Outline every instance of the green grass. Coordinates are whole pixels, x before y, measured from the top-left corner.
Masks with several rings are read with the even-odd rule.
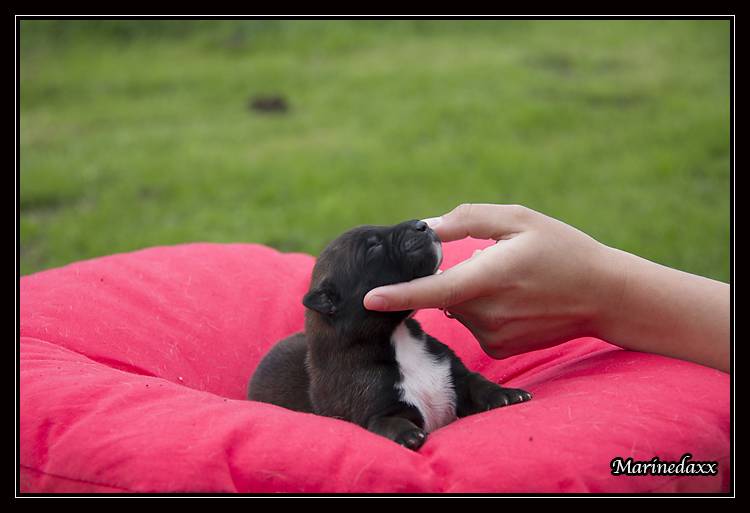
[[[579,227],[603,242],[677,268],[727,281],[729,277],[730,96],[729,21],[176,21],[26,21],[21,21],[21,273],[26,274],[77,260],[150,246],[194,241],[261,242],[285,251],[317,252],[338,233],[357,224],[387,224],[410,218],[439,215],[462,202],[521,203]],[[248,99],[259,94],[282,94],[292,107],[286,114],[262,115],[247,109]]]

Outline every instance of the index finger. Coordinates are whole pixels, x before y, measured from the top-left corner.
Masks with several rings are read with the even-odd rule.
[[[471,237],[479,239],[490,239],[499,240],[507,238],[523,229],[534,212],[528,208],[518,205],[478,204],[467,204],[460,205],[440,219],[439,223],[435,224],[433,228],[441,240],[445,242]]]

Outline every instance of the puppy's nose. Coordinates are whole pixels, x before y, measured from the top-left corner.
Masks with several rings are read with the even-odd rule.
[[[427,230],[428,226],[426,222],[420,220],[415,222],[414,226],[415,230],[420,231],[418,232],[423,232]]]

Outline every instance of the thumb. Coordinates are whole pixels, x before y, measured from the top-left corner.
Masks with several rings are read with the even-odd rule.
[[[534,211],[522,206],[516,205],[474,204],[462,204],[440,218],[431,218],[428,222],[443,242],[457,240],[469,237],[480,239],[489,239],[500,240],[520,231],[526,226]]]
[[[472,259],[460,263],[442,273],[412,280],[413,281],[379,287],[370,291],[365,295],[363,303],[366,309],[380,311],[394,311],[411,310],[425,308],[447,308],[471,299],[480,293],[483,282],[481,269],[477,259]]]

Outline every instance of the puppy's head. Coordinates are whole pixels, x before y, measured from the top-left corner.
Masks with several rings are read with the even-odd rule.
[[[304,297],[303,303],[313,314],[326,320],[330,325],[351,326],[365,321],[390,319],[401,320],[409,315],[409,311],[388,313],[372,312],[365,309],[362,303],[367,291],[380,286],[407,281],[435,273],[442,260],[441,243],[432,229],[423,221],[412,220],[391,226],[360,226],[346,232],[329,244],[319,256],[314,268],[310,290]]]

